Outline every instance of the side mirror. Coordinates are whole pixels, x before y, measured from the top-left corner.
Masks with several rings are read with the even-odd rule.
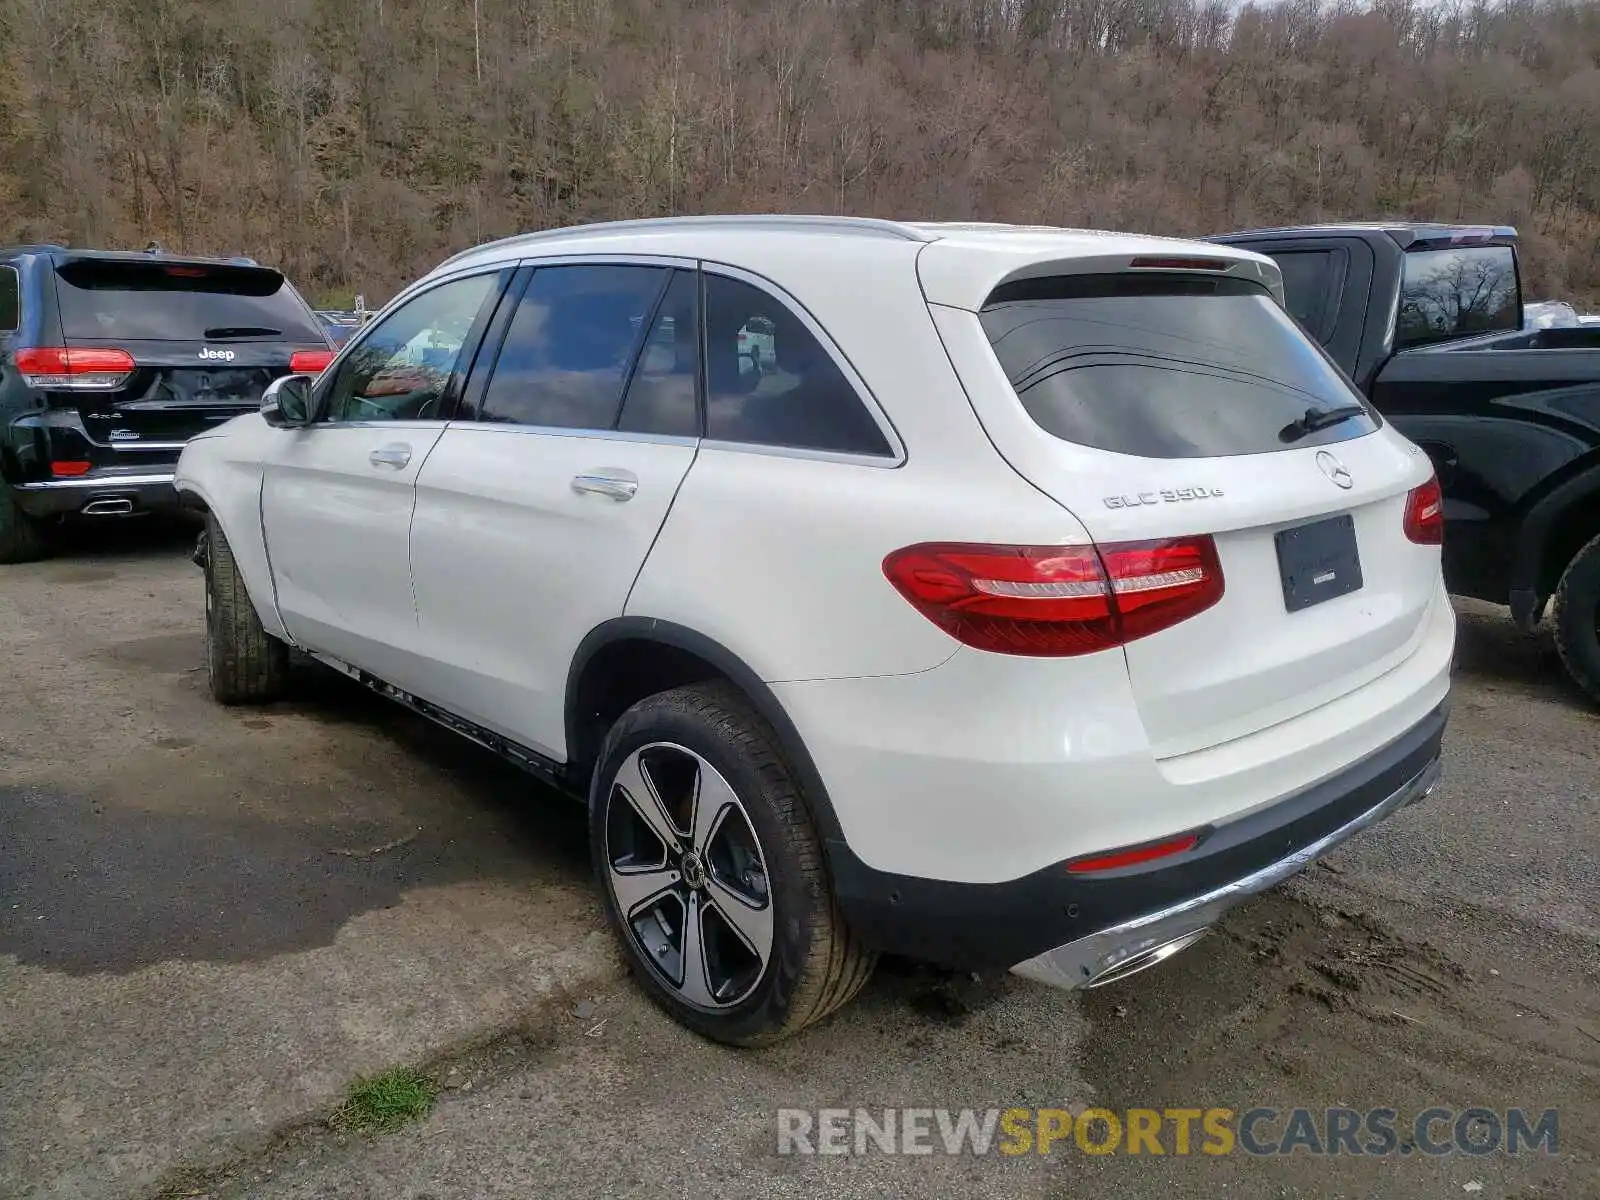
[[[273,380],[263,395],[260,411],[267,424],[280,428],[294,428],[306,426],[311,420],[311,392],[314,378],[304,374],[293,374]]]

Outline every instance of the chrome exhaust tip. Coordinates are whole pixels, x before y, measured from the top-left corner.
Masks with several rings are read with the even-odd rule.
[[[127,498],[104,498],[89,501],[81,510],[82,514],[92,516],[102,516],[125,515],[132,513],[134,508],[133,501]]]
[[[1161,963],[1193,945],[1210,932],[1211,926],[1206,926],[1179,936],[1156,946],[1145,949],[1105,967],[1081,986],[1085,989],[1093,989],[1129,977]]]

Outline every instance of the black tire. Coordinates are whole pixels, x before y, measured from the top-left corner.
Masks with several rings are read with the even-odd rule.
[[[0,480],[0,563],[22,563],[46,557],[50,549],[43,526],[21,509],[10,486]]]
[[[1557,649],[1562,662],[1569,675],[1593,702],[1600,704],[1600,536],[1586,544],[1573,558],[1562,575],[1555,594],[1553,621]]]
[[[267,703],[281,696],[288,673],[288,646],[265,632],[247,591],[224,532],[214,516],[206,514],[207,553],[205,575],[206,597],[206,656],[210,691],[216,700],[227,705]]]
[[[683,1025],[715,1041],[740,1046],[767,1045],[794,1034],[849,1002],[868,980],[877,958],[847,927],[835,901],[820,842],[801,789],[769,725],[731,683],[713,682],[684,687],[649,697],[630,708],[609,731],[594,772],[590,793],[590,837],[596,872],[609,919],[635,975],[653,1001]],[[770,953],[741,995],[730,988],[728,1005],[712,1012],[689,1002],[651,957],[619,907],[612,872],[617,823],[637,820],[617,784],[618,773],[646,746],[651,754],[687,752],[710,764],[730,787],[737,803],[725,812],[742,812],[758,845],[759,869],[771,932]],[[676,860],[667,848],[665,861],[679,865],[678,878],[688,879],[687,853]],[[679,946],[693,909],[684,901],[673,910],[683,918]],[[650,925],[647,904],[634,907],[635,923]],[[721,870],[708,850],[704,868],[713,879]],[[709,884],[701,935],[715,902]],[[677,853],[699,846],[686,834]],[[711,921],[713,927],[732,930],[727,921]],[[731,817],[713,829],[733,828]],[[749,885],[753,877],[748,869],[740,878]]]

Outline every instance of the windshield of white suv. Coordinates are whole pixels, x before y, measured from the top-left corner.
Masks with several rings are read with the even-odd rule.
[[[1362,436],[1377,428],[1377,421],[1352,385],[1264,288],[1245,280],[1170,274],[1119,274],[1028,279],[1001,285],[979,315],[994,351],[1028,414],[1049,434],[1077,444],[1146,457],[1181,458],[1242,455],[1325,444]]]

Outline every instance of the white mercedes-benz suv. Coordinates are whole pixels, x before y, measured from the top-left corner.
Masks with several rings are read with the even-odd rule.
[[[1133,973],[1196,941],[1225,911],[1435,786],[1456,627],[1440,571],[1441,497],[1427,459],[1374,413],[1284,310],[1279,270],[1267,258],[1211,244],[1057,229],[800,217],[707,217],[616,223],[517,236],[454,256],[392,301],[320,376],[277,380],[261,408],[188,443],[175,484],[207,517],[203,541],[210,687],[224,704],[272,699],[295,647],[478,741],[585,801],[605,906],[640,982],[675,1017],[714,1039],[755,1045],[797,1030],[850,1000],[882,951],[975,971],[1001,968],[1060,986],[1092,986]],[[772,327],[761,371],[742,361],[741,330]]]

